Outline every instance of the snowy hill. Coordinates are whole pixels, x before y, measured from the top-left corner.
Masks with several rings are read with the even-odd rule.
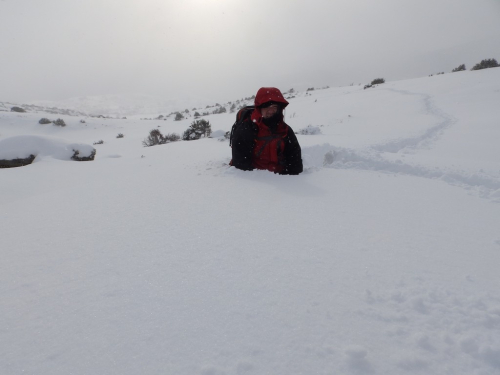
[[[33,102],[20,104],[21,103],[0,102],[0,112],[9,112],[13,106],[24,108],[26,112],[33,113],[61,114],[71,116],[85,116],[97,117],[101,116],[117,118],[121,118],[125,116],[136,115],[166,114],[175,111],[181,111],[187,108],[198,107],[202,107],[202,100],[189,98],[169,100],[149,95],[137,94],[132,95],[107,95],[80,97],[63,100],[55,101],[42,100]]]
[[[141,143],[151,129],[181,134],[193,120],[141,120],[138,115],[123,120],[62,116],[68,126],[38,125],[40,114],[0,112],[0,141],[24,134],[68,143],[92,144],[102,139],[94,162],[75,162],[40,154],[30,166],[0,170],[1,241],[0,304],[0,374],[177,374],[181,375],[264,374],[284,375],[301,374],[500,374],[500,146],[500,68],[386,83],[366,90],[359,86],[325,89],[295,95],[286,111],[286,121],[296,132],[309,126],[319,128],[320,134],[298,136],[306,169],[300,176],[280,176],[264,171],[243,172],[227,166],[231,156],[227,141],[211,138],[144,148]],[[206,115],[214,130],[229,131],[235,114]]]
[[[12,107],[19,107],[27,112],[36,113],[61,114],[71,116],[87,116],[86,113],[79,110],[71,109],[63,108],[65,107],[60,108],[48,104],[44,106],[40,105],[32,104],[22,104],[6,102],[0,102],[0,112],[10,112]]]
[[[181,111],[187,108],[191,110],[192,107],[198,107],[202,105],[202,101],[197,99],[183,98],[169,100],[149,95],[137,94],[132,95],[106,95],[81,97],[58,101],[38,101],[32,104],[44,106],[67,108],[78,110],[91,114],[97,115],[101,114],[107,116],[118,117],[137,115],[169,113],[173,111]]]

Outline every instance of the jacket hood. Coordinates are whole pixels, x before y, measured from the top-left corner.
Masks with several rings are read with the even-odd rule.
[[[271,87],[263,87],[258,90],[254,102],[256,107],[260,107],[263,104],[270,101],[281,103],[284,109],[289,103],[289,102],[285,100],[282,94],[279,89]]]

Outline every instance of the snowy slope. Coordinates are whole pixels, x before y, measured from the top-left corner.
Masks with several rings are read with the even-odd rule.
[[[0,265],[0,373],[5,374],[284,374],[500,374],[500,149],[497,144],[500,137],[500,68],[387,83],[367,90],[355,86],[313,91],[290,100],[285,119],[297,131],[309,125],[320,127],[322,135],[299,135],[306,171],[298,176],[279,176],[264,171],[242,172],[226,166],[230,158],[229,144],[212,138],[145,148],[140,143],[158,125],[163,133],[182,132],[192,120],[145,121],[130,116],[127,120],[64,118],[68,126],[38,125],[39,114],[0,113],[0,141],[20,135],[62,139],[69,143],[91,144],[102,139],[94,162],[73,162],[40,155],[31,166],[0,170],[0,246],[2,258]],[[213,130],[230,130],[234,114],[208,115]]]

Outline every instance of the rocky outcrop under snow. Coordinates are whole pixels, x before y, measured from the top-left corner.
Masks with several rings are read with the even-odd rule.
[[[0,140],[0,168],[5,168],[18,167],[28,165],[37,159],[46,156],[61,160],[90,161],[94,160],[96,151],[92,146],[84,144],[73,143],[69,143],[62,140],[46,137],[27,135],[25,136],[16,136]]]

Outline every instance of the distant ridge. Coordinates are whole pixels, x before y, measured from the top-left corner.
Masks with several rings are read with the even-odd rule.
[[[0,111],[4,111],[9,112],[12,107],[20,107],[24,109],[28,112],[55,114],[58,114],[72,116],[86,116],[84,117],[90,116],[86,113],[78,110],[72,109],[59,108],[52,106],[44,106],[32,104],[23,104],[7,102],[0,102]]]
[[[123,95],[104,95],[80,97],[73,98],[57,101],[35,101],[30,104],[45,107],[51,107],[68,108],[75,111],[79,111],[93,115],[117,116],[162,114],[169,113],[173,111],[181,111],[201,106],[207,100],[197,100],[190,98],[183,98],[167,99],[155,96],[140,94],[127,94]]]

